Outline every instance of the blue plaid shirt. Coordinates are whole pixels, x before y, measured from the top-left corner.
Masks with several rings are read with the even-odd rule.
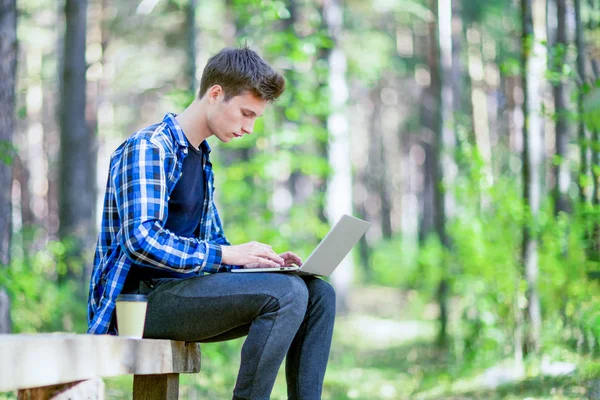
[[[230,245],[223,232],[221,222],[213,200],[214,180],[211,164],[207,156],[203,167],[205,176],[205,192],[202,219],[199,226],[197,238],[186,238],[177,236],[163,227],[167,219],[169,196],[181,176],[183,161],[189,152],[186,138],[174,114],[167,114],[161,123],[150,126],[135,133],[112,154],[102,214],[102,223],[95,254],[88,304],[88,334],[117,334],[113,320],[116,297],[120,294],[132,263],[195,276],[230,270],[233,266],[221,264],[221,245]],[[211,150],[205,140],[201,146],[205,146],[206,154]]]

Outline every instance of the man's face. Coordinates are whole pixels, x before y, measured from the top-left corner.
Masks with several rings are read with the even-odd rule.
[[[251,93],[247,92],[224,101],[224,92],[218,89],[216,94],[212,89],[209,93],[210,99],[210,108],[207,114],[207,124],[212,133],[222,142],[226,143],[237,137],[241,137],[245,134],[252,134],[256,119],[261,116],[264,112],[267,102],[258,98]]]

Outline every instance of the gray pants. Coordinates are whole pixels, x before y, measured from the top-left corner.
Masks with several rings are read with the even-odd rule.
[[[218,273],[210,275],[185,279],[156,279],[140,283],[140,292],[148,295],[148,308],[144,337],[199,342],[211,342],[229,340],[247,335],[242,350],[240,367],[233,398],[258,400],[269,399],[277,373],[286,354],[286,376],[289,399],[320,399],[323,380],[328,360],[335,316],[335,293],[330,284],[318,278],[284,273]]]

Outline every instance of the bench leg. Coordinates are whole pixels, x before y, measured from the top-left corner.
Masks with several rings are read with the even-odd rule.
[[[133,390],[133,400],[178,400],[179,384],[179,374],[175,374],[147,375],[134,375]]]

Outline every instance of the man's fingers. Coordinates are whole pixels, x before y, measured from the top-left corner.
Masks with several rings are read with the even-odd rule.
[[[271,250],[269,250],[260,255],[269,259],[272,260],[280,265],[285,263],[285,259],[280,256],[273,251]]]
[[[284,260],[272,250],[272,248],[270,245],[258,242],[252,242],[253,248],[255,254],[262,257],[266,257],[280,263],[280,264],[284,263]]]
[[[275,258],[267,253],[260,252],[249,255],[250,259],[249,258],[250,263],[256,263],[267,264],[267,266],[278,267],[285,264],[282,258],[280,263],[280,257],[276,256]]]
[[[299,266],[303,266],[301,265],[303,264],[301,259],[298,257],[297,257],[294,259],[294,263]]]
[[[258,263],[259,263],[265,266],[276,267],[280,267],[281,265],[267,258],[263,257],[257,256]]]
[[[292,253],[293,257],[293,258],[298,265],[301,266],[302,264],[302,259],[298,256],[296,254]]]
[[[281,254],[281,258],[282,256],[286,261],[286,265],[296,264],[301,267],[302,263],[302,262],[301,258],[294,253],[290,251]]]

